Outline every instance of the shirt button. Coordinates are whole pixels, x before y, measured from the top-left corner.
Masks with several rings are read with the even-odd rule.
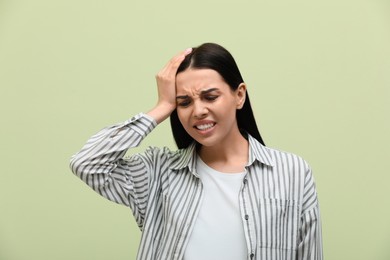
[[[245,220],[248,220],[249,219],[249,215],[246,214],[245,216]]]
[[[254,257],[254,253],[251,253],[250,256],[251,259],[255,258]]]
[[[247,184],[247,179],[245,177],[243,180],[244,185],[245,184]]]

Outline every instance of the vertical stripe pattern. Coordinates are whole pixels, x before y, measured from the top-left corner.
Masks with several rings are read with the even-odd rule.
[[[126,206],[130,208],[142,233],[137,260],[171,259],[182,259],[202,201],[203,187],[196,170],[196,150],[194,145],[182,150],[171,151],[167,148],[148,148],[143,153],[125,157],[127,150],[137,146],[156,126],[156,121],[142,113],[123,123],[105,128],[90,138],[81,150],[71,158],[70,166],[73,173],[100,195],[112,201]],[[322,244],[320,215],[314,180],[309,166],[303,159],[293,154],[280,151],[263,146],[250,136],[248,136],[250,147],[248,164],[240,193],[239,202],[248,251],[248,259],[267,260],[322,260]]]

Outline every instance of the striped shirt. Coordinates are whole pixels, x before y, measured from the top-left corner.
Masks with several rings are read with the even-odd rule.
[[[138,260],[182,259],[201,204],[203,187],[196,169],[196,148],[194,144],[185,149],[173,151],[167,148],[150,147],[142,153],[125,157],[127,150],[138,145],[157,125],[153,119],[141,113],[126,122],[105,128],[90,138],[82,149],[72,157],[70,164],[73,173],[103,197],[120,204],[130,207],[137,223],[142,232],[140,244],[137,256]],[[254,137],[248,136],[249,144],[249,158],[239,195],[239,206],[244,229],[247,248],[247,259],[266,260],[322,260],[321,222],[315,185],[310,167],[303,159],[293,154],[280,151],[263,146]]]

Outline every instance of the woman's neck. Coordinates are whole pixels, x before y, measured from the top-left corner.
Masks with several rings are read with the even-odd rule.
[[[207,165],[216,170],[221,172],[228,173],[236,173],[245,171],[245,167],[248,161],[249,153],[249,142],[240,133],[235,138],[231,138],[226,142],[220,143],[220,144],[208,147],[204,146],[201,146],[198,152],[201,158]]]

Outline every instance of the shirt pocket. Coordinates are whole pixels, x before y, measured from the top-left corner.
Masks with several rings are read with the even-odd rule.
[[[259,217],[260,215],[260,231],[259,229],[260,245],[261,248],[267,248],[289,250],[295,250],[297,246],[298,227],[300,222],[299,219],[298,201],[290,200],[286,200],[270,198],[265,198],[260,200]]]

